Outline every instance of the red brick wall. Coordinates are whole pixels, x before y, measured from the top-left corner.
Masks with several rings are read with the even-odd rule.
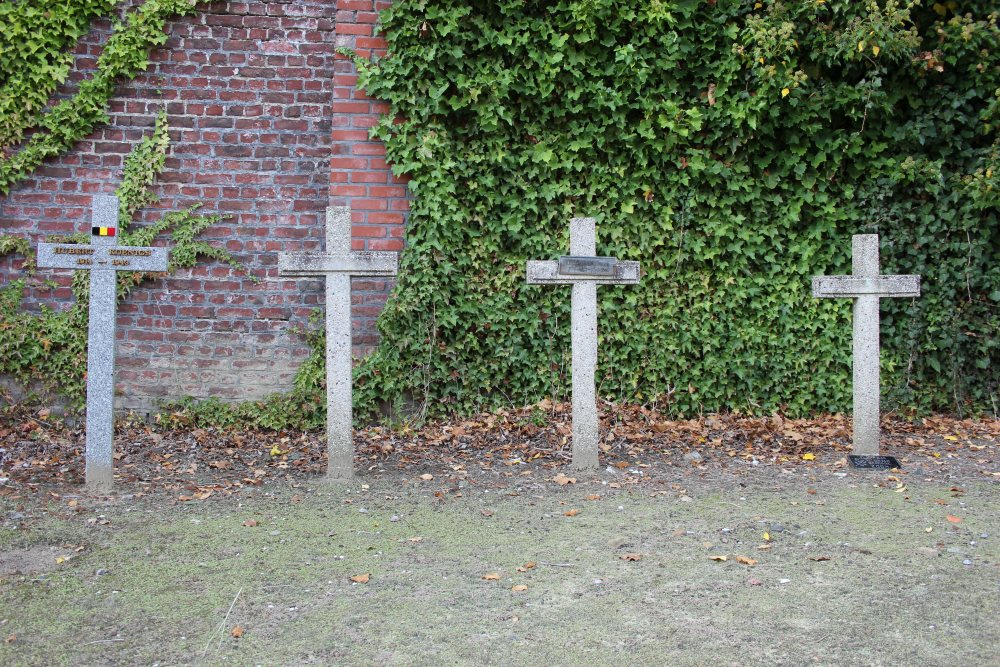
[[[276,277],[277,252],[321,248],[324,236],[324,208],[330,204],[354,207],[354,248],[401,250],[406,201],[406,186],[390,175],[380,144],[368,140],[367,130],[383,109],[354,90],[354,69],[348,59],[334,55],[335,45],[353,47],[363,54],[385,46],[372,32],[381,3],[352,0],[273,0],[269,2],[219,2],[203,5],[199,15],[173,22],[168,43],[154,52],[148,73],[121,87],[112,105],[112,123],[79,143],[69,155],[48,161],[42,169],[0,201],[0,229],[38,241],[43,235],[81,231],[88,227],[91,193],[115,191],[125,155],[151,127],[157,109],[167,109],[173,143],[166,167],[155,188],[162,200],[143,215],[148,223],[167,211],[201,203],[203,212],[227,214],[228,220],[207,230],[202,238],[227,248],[262,281],[260,285],[216,262],[203,262],[197,268],[142,286],[120,306],[117,337],[119,407],[146,411],[159,399],[185,396],[245,400],[288,389],[307,348],[294,331],[323,300],[320,280],[287,281]],[[356,352],[363,353],[375,343],[374,320],[392,286],[382,281],[354,281]],[[56,279],[62,287],[52,291],[29,289],[26,306],[68,306],[70,273],[41,269],[38,279]],[[110,28],[103,22],[80,44],[77,71],[92,69]],[[18,275],[21,258],[0,258],[0,284]]]
[[[408,202],[405,180],[394,177],[385,159],[385,148],[380,142],[369,140],[368,130],[388,108],[384,103],[372,100],[356,87],[356,70],[350,59],[337,54],[334,73],[332,142],[333,154],[330,164],[330,195],[332,205],[350,205],[353,212],[353,245],[355,249],[400,251],[403,247],[403,231]],[[362,56],[385,55],[385,40],[374,34],[379,11],[392,4],[385,0],[336,0],[337,47],[350,49]],[[355,353],[362,357],[377,341],[375,319],[385,302],[392,283],[382,280],[355,280],[353,284]]]

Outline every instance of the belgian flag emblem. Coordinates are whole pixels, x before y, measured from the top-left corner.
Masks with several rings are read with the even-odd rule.
[[[108,236],[112,237],[116,236],[116,227],[101,227],[93,226],[92,229],[92,236]]]

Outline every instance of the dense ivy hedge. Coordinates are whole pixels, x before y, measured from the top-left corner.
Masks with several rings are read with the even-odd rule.
[[[374,62],[356,59],[366,92],[391,103],[391,111],[372,132],[384,141],[396,173],[411,175],[412,207],[399,284],[379,323],[383,343],[357,374],[359,417],[371,417],[382,401],[420,400],[431,415],[568,394],[570,289],[525,285],[524,260],[554,258],[568,250],[568,218],[587,214],[598,218],[598,253],[643,262],[642,286],[600,288],[600,394],[667,405],[676,413],[723,410],[801,414],[850,409],[850,301],[811,299],[811,275],[850,273],[851,234],[880,233],[883,272],[922,274],[923,297],[882,301],[883,387],[888,407],[997,413],[1000,366],[1000,230],[997,193],[1000,188],[1000,40],[995,3],[800,2],[576,0],[552,1],[399,0],[380,16],[390,55]]]

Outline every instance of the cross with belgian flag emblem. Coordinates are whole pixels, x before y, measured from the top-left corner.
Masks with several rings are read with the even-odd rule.
[[[113,430],[114,400],[114,372],[117,295],[116,272],[165,272],[169,264],[168,250],[163,247],[119,246],[116,231],[120,207],[118,197],[94,194],[90,244],[38,243],[37,267],[84,270],[90,273],[88,322],[85,479],[89,489],[106,492],[112,488],[114,475]]]

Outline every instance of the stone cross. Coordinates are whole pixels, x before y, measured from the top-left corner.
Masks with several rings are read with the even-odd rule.
[[[820,298],[832,298],[845,297],[854,299],[853,314],[853,449],[856,456],[877,456],[879,448],[880,404],[880,331],[879,310],[880,298],[895,297],[920,297],[920,275],[879,275],[879,236],[874,234],[852,236],[852,276],[816,276],[812,282],[812,296]]]
[[[168,267],[168,252],[166,248],[119,246],[117,242],[118,197],[97,194],[93,197],[92,236],[90,245],[39,243],[37,267],[90,270],[86,418],[86,486],[94,492],[109,492],[113,485],[113,420],[115,337],[117,294],[116,271],[165,272]]]
[[[597,353],[597,284],[638,284],[640,277],[639,262],[618,260],[613,257],[596,257],[595,219],[591,218],[575,218],[570,221],[570,256],[562,256],[556,261],[526,261],[527,284],[572,284],[571,321],[572,368],[572,467],[584,470],[595,470],[598,466],[598,425],[595,384]]]
[[[351,281],[351,276],[394,276],[398,269],[398,252],[351,251],[351,209],[347,207],[329,207],[327,211],[326,252],[284,253],[279,254],[279,275],[289,277],[326,276],[326,348],[328,479],[335,480],[349,479],[353,476],[352,373]]]

